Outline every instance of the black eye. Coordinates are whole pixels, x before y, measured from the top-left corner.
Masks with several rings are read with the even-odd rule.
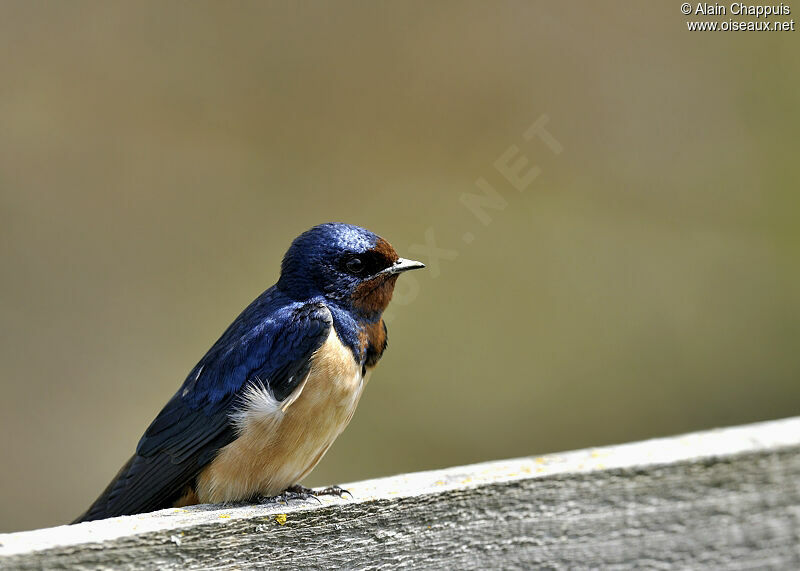
[[[347,269],[347,271],[353,274],[359,274],[363,272],[365,265],[362,259],[358,257],[353,257],[348,260],[345,265]]]

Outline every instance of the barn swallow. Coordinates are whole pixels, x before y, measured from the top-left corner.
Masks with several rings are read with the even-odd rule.
[[[235,502],[275,496],[295,486],[313,469],[351,419],[370,374],[387,347],[387,328],[381,316],[391,299],[396,280],[401,272],[424,267],[420,262],[400,258],[388,242],[364,228],[342,223],[327,223],[313,227],[294,240],[284,257],[278,282],[259,296],[239,315],[192,370],[143,435],[134,454],[90,508],[73,523],[201,503]]]

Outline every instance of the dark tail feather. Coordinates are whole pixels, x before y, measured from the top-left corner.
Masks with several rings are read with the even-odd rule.
[[[171,440],[160,440],[154,445],[143,437],[146,446],[139,445],[137,451],[119,471],[97,500],[74,523],[154,511],[171,507],[193,487],[196,478],[202,469],[213,460],[218,450],[232,441],[235,437],[234,429],[230,425],[226,409],[208,418],[201,413],[194,413],[172,428],[180,434]]]
[[[201,468],[212,459],[213,454],[199,464],[196,458],[190,458],[175,464],[168,452],[161,452],[153,456],[146,458],[135,453],[121,469],[99,497],[88,510],[72,523],[95,520],[154,511],[171,507],[193,487],[194,481]],[[219,446],[215,442],[211,449],[216,450]]]
[[[74,524],[86,521],[91,521],[115,516],[121,514],[112,513],[108,512],[108,501],[118,482],[126,476],[137,456],[133,455],[118,472],[106,488],[93,504],[89,507],[87,511],[70,523]]]

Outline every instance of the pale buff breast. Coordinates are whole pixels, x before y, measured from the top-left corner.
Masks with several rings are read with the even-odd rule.
[[[352,417],[366,381],[350,350],[344,347],[332,327],[328,338],[312,358],[312,366],[306,379],[284,402],[278,402],[261,386],[252,386],[245,398],[245,406],[233,417],[238,427],[239,437],[221,450],[213,461],[198,477],[196,491],[198,502],[205,503],[244,500],[258,494],[269,496],[277,495],[306,476],[320,460],[338,435],[343,431]]]

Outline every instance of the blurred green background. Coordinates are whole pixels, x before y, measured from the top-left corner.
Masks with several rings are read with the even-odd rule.
[[[276,280],[281,256],[295,235],[320,221],[345,221],[369,227],[409,257],[431,228],[440,247],[458,252],[439,269],[402,278],[392,309],[389,348],[351,424],[306,484],[338,483],[395,473],[618,442],[800,414],[800,258],[798,133],[800,129],[800,32],[689,33],[677,2],[631,2],[54,2],[4,1],[0,6],[0,426],[0,532],[63,523],[83,512],[132,452],[142,432],[200,357],[244,306]],[[505,183],[492,163],[513,144],[542,174],[522,193]],[[508,202],[485,227],[459,200],[483,176]],[[541,115],[565,150],[557,156],[537,138],[526,142],[522,133]]]

